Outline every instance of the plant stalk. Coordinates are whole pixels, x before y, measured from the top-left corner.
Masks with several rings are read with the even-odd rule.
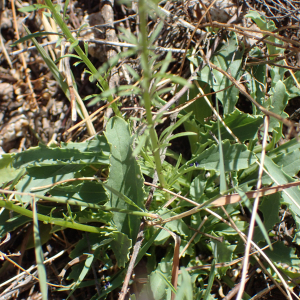
[[[147,122],[148,123],[150,136],[153,152],[154,159],[156,167],[157,174],[159,179],[160,186],[164,188],[166,187],[166,182],[162,170],[162,165],[160,157],[160,151],[158,142],[158,138],[154,126],[154,121],[152,120],[151,103],[150,86],[151,76],[151,72],[149,64],[148,65],[149,51],[147,25],[147,17],[148,19],[146,0],[140,0],[138,3],[139,7],[140,29],[140,33],[141,63],[143,70],[143,75],[144,77],[141,83],[142,84],[143,92],[142,94],[145,105]]]
[[[60,15],[56,10],[51,0],[45,0],[45,2],[49,8],[55,21],[61,29],[67,39],[71,44],[78,43],[78,40],[74,38],[64,21]],[[90,71],[99,82],[101,85],[104,91],[108,90],[109,88],[108,84],[100,74],[98,74],[97,70],[89,59],[78,44],[74,48],[74,49],[88,68]],[[112,103],[111,106],[115,114],[116,115],[121,117],[121,113],[116,103]],[[108,101],[111,102],[113,101],[113,98],[111,94],[108,98]]]

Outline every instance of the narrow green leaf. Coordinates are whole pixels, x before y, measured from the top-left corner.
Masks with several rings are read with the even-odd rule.
[[[90,269],[94,259],[94,255],[92,254],[86,254],[87,256],[86,261],[85,259],[84,265],[78,278],[74,285],[72,286],[72,290],[69,294],[67,298],[68,300],[71,296],[79,286],[82,281],[83,281],[87,274]]]
[[[68,99],[70,100],[70,96],[68,86],[62,75],[57,67],[51,58],[44,49],[45,48],[41,47],[35,38],[32,38],[32,41],[45,62],[50,70],[53,76],[58,83],[60,87]],[[83,113],[79,110],[77,111],[81,118],[83,119]],[[32,34],[29,30],[25,25],[24,27],[25,29],[28,34]]]
[[[168,139],[166,140],[169,141],[170,141],[177,138],[185,136],[196,136],[197,134],[193,132],[184,132],[180,133],[173,135]]]
[[[165,138],[169,135],[177,128],[182,124],[191,116],[192,112],[190,112],[181,118],[173,125],[167,127],[161,134],[159,140],[160,142],[165,141]]]
[[[43,253],[41,241],[39,231],[38,218],[36,204],[35,199],[32,199],[33,221],[33,225],[34,229],[33,230],[34,236],[35,252],[36,260],[38,271],[39,282],[40,288],[42,294],[42,298],[43,300],[47,300],[48,298],[48,293],[47,280],[46,269],[44,263],[44,253]]]
[[[209,300],[210,298],[210,292],[214,281],[215,275],[215,259],[213,259],[211,266],[211,268],[208,281],[207,287],[205,293],[203,297],[203,300]]]
[[[225,175],[225,170],[224,159],[223,150],[221,133],[220,128],[220,121],[218,117],[217,121],[218,131],[218,138],[219,144],[218,142],[219,152],[219,163],[220,181],[220,193],[223,194],[227,189],[227,187]],[[216,100],[217,113],[219,114],[219,107],[217,99]]]
[[[66,17],[66,13],[69,2],[69,0],[66,0],[64,4],[63,13],[63,18],[65,21]]]
[[[78,46],[79,42],[79,40],[74,40],[76,41],[73,41],[69,48],[69,52],[72,52],[75,47]]]
[[[84,42],[85,55],[88,56],[88,43],[86,42]]]
[[[158,271],[157,270],[157,274],[162,278],[168,288],[169,287],[172,291],[173,293],[177,294],[177,292],[173,285],[171,283],[162,272]]]
[[[179,76],[178,76],[171,74],[164,74],[164,76],[162,76],[166,79],[170,79],[173,82],[182,86],[186,86],[186,85],[190,87],[192,86],[187,80]],[[159,77],[162,75],[159,73],[157,73],[152,77],[157,78],[155,77]]]
[[[68,54],[61,56],[54,62],[57,63],[62,59],[67,57],[74,58],[81,60],[81,59],[78,55],[72,54]]]
[[[138,81],[140,78],[139,74],[130,66],[126,64],[125,65],[125,66],[127,70],[131,75],[135,81]]]
[[[44,37],[48,35],[56,35],[61,36],[63,37],[64,35],[59,33],[53,32],[47,32],[43,31],[45,32],[37,32],[32,34],[28,34],[28,35],[23,37],[11,44],[11,47],[13,47],[28,40],[30,40],[37,37]]]
[[[48,6],[40,4],[32,4],[34,5],[30,5],[19,8],[18,11],[25,13],[27,13],[41,9],[49,8],[48,7]]]

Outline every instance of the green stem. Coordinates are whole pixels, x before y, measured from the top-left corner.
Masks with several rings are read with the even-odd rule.
[[[97,227],[81,224],[73,222],[69,222],[62,219],[54,218],[46,216],[41,214],[37,214],[37,216],[38,220],[43,222],[45,223],[54,224],[60,226],[74,229],[84,231],[95,233],[107,232],[108,229],[104,229]],[[7,209],[28,217],[28,218],[33,219],[33,212],[22,207],[14,204],[10,201],[8,201],[0,200],[0,207],[3,207]]]
[[[77,42],[79,41],[75,39],[62,18],[58,12],[55,9],[54,5],[53,5],[51,0],[45,0],[45,2],[51,12],[54,19],[58,25],[61,29],[68,41],[72,44]],[[75,45],[74,49],[91,72],[101,85],[104,91],[108,90],[109,88],[108,84],[100,74],[98,74],[97,70],[92,63],[85,54],[79,45]],[[112,103],[111,107],[116,115],[121,117],[121,112],[120,112],[116,103]],[[108,101],[111,102],[113,101],[113,98],[111,94],[108,98]]]
[[[95,233],[107,232],[107,229],[102,229],[98,227],[72,222],[66,221],[60,218],[55,218],[47,216],[41,214],[37,214],[38,220],[45,223],[54,224],[60,226],[74,229],[84,231]],[[16,205],[9,201],[0,200],[0,207],[3,207],[7,209],[28,217],[28,218],[33,219],[33,212],[20,206]],[[154,214],[127,210],[96,205],[92,205],[95,207],[96,206],[103,210],[114,211],[141,216],[148,217],[152,218],[157,216]],[[70,200],[66,203],[76,205],[78,201],[70,201]],[[67,201],[59,199],[55,199],[56,202],[61,202],[65,203]],[[86,204],[85,206],[91,207]],[[50,198],[52,197],[48,197],[48,199]]]
[[[155,214],[145,212],[141,211],[135,211],[124,209],[113,207],[88,203],[78,200],[69,200],[41,195],[36,194],[32,193],[26,193],[14,191],[9,191],[1,189],[0,188],[0,193],[7,194],[7,193],[12,194],[27,195],[36,198],[54,202],[59,203],[67,204],[71,205],[78,206],[107,211],[112,211],[122,213],[139,216],[153,218],[159,218],[159,216]],[[0,207],[5,207],[12,210],[27,216],[29,210],[22,208],[22,212],[20,212],[14,208],[21,208],[21,207],[14,205],[10,202],[2,200],[0,200]],[[13,209],[6,206],[7,204],[8,203],[12,204]]]
[[[160,151],[158,142],[158,138],[154,126],[154,121],[152,120],[151,103],[150,87],[151,75],[151,71],[150,67],[148,63],[149,55],[149,51],[147,25],[147,17],[148,19],[146,0],[141,0],[138,2],[139,6],[140,32],[141,36],[141,63],[143,70],[143,79],[142,83],[143,93],[143,99],[145,104],[147,123],[148,123],[150,136],[153,152],[154,159],[157,173],[161,187],[166,187],[166,182],[162,170],[162,166],[160,156]]]

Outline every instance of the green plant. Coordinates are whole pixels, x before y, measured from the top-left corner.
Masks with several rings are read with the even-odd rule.
[[[221,102],[223,110],[223,123],[209,119],[212,99],[205,102],[194,102],[191,106],[178,110],[177,120],[158,135],[155,126],[162,122],[162,113],[153,118],[152,104],[160,108],[167,103],[159,97],[167,90],[157,91],[157,84],[164,79],[170,80],[171,89],[177,83],[181,89],[189,84],[185,79],[166,73],[172,58],[169,53],[163,61],[157,62],[157,56],[151,48],[162,27],[161,21],[149,39],[147,29],[148,13],[162,17],[156,1],[140,0],[139,5],[140,31],[139,36],[124,32],[123,39],[135,45],[137,49],[121,55],[132,55],[135,51],[139,56],[143,72],[140,76],[132,67],[127,67],[134,79],[140,82],[139,87],[130,86],[120,90],[123,96],[131,94],[133,89],[143,103],[147,118],[138,120],[145,131],[141,135],[132,133],[132,119],[123,119],[116,104],[114,108],[115,116],[108,121],[104,134],[89,141],[46,146],[42,144],[17,154],[3,154],[0,163],[1,168],[2,200],[1,236],[32,220],[34,224],[36,255],[43,298],[47,299],[46,276],[43,268],[41,241],[48,232],[38,230],[39,220],[47,225],[50,232],[69,228],[89,232],[75,247],[69,257],[74,258],[89,252],[84,263],[73,267],[69,277],[74,284],[60,289],[75,290],[84,286],[94,286],[94,280],[88,279],[83,282],[94,260],[103,261],[107,270],[115,264],[118,268],[115,274],[106,273],[105,280],[108,284],[93,299],[106,298],[108,294],[121,287],[129,265],[129,261],[139,232],[144,231],[142,246],[133,265],[143,260],[147,267],[148,282],[143,287],[139,294],[131,297],[166,299],[212,299],[212,289],[215,278],[232,285],[227,272],[244,252],[244,240],[248,227],[248,222],[240,218],[240,206],[228,196],[228,205],[224,208],[219,207],[223,196],[235,192],[240,194],[242,204],[252,210],[252,205],[246,194],[255,187],[258,176],[258,165],[262,162],[267,172],[261,177],[263,185],[283,185],[296,181],[295,177],[299,171],[299,143],[295,138],[280,146],[276,145],[282,134],[283,126],[279,119],[272,118],[268,130],[270,134],[265,161],[261,160],[261,147],[258,143],[260,127],[263,123],[263,115],[253,104],[253,114],[247,114],[236,108],[240,90],[218,69],[211,70],[209,64],[199,71],[191,92],[181,96],[181,102],[186,103],[198,95],[210,90],[216,92],[216,108]],[[266,85],[265,67],[261,66],[244,70],[241,63],[245,48],[239,46],[236,34],[232,31],[223,41],[211,58],[211,63],[226,72],[237,81],[244,75],[251,96],[261,105],[283,118],[287,116],[284,111],[289,100],[300,93],[295,87],[291,77],[286,78],[283,69],[277,66],[271,67],[273,83],[268,90],[269,98],[265,99],[258,85]],[[271,231],[275,223],[279,223],[278,212],[280,205],[288,205],[298,229],[293,238],[299,245],[300,208],[297,202],[300,192],[296,185],[279,194],[263,192],[263,200],[259,208],[263,216],[264,222],[258,217],[253,240],[259,247],[270,246],[274,251],[268,251],[268,257],[276,263],[286,263],[298,269],[299,258],[281,242],[271,244]],[[103,75],[92,66],[76,40],[69,32],[58,10],[50,1],[46,0],[46,5],[33,8],[47,8],[62,30],[62,36],[71,42],[79,60],[86,64],[94,78],[99,80],[103,92],[100,97],[112,100],[112,94],[117,90],[109,90]],[[192,153],[189,159],[168,149],[173,139],[188,136]],[[34,41],[64,92],[68,95],[66,86],[55,64]],[[145,204],[151,188],[145,184],[145,177],[155,178],[157,173],[158,185],[150,205]],[[247,16],[252,18],[261,29],[272,31],[275,27],[253,11]],[[191,68],[198,67],[205,61],[200,53],[188,55]],[[282,53],[282,49],[270,44],[268,50],[270,54]],[[197,257],[199,253],[206,259],[212,254],[214,258],[209,265]],[[251,55],[261,57],[260,49],[252,48]],[[175,272],[179,266],[174,258],[181,258],[181,274]],[[176,157],[177,163],[171,164],[164,156]],[[174,133],[182,124],[188,132]],[[155,252],[157,248],[161,249],[162,257],[157,259]],[[96,170],[105,175],[105,179],[95,176]],[[108,255],[109,250],[113,252],[116,263]],[[176,194],[176,199],[171,199],[170,191]],[[9,215],[9,210],[16,213],[12,219]],[[295,77],[300,80],[300,72],[295,72]],[[36,35],[28,35],[25,39],[33,39]],[[8,196],[13,193],[15,204]],[[235,226],[222,220],[234,221]],[[145,229],[138,229],[143,221]],[[275,38],[269,38],[275,43],[280,44]],[[57,209],[56,203],[65,204]],[[205,105],[205,112],[198,108]],[[193,235],[201,229],[202,234]]]

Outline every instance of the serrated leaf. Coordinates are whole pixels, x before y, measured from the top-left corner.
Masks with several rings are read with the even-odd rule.
[[[170,282],[171,278],[172,262],[167,260],[165,257],[158,265],[156,270],[154,271],[150,274],[150,289],[152,293],[151,293],[153,297],[155,300],[164,299],[168,299],[166,296],[166,292],[167,286],[166,282],[162,280],[160,273],[164,274],[165,278],[167,278]]]
[[[300,90],[297,86],[293,77],[291,76],[288,77],[288,78],[283,81],[284,85],[285,85],[286,89],[289,99],[295,98],[300,96]],[[298,71],[294,73],[294,75],[297,81],[300,82],[300,71]]]
[[[225,43],[224,43],[219,51],[215,52],[211,59],[212,63],[214,64],[223,70],[230,73],[237,81],[242,74],[241,67],[244,49],[240,50],[239,47],[236,35],[235,33],[231,33],[231,35]],[[216,70],[212,70],[207,66],[198,73],[198,78],[202,81],[210,84],[211,88],[216,92],[225,88],[231,85],[230,80],[222,74]],[[224,114],[226,115],[232,112],[238,99],[239,91],[235,86],[233,86],[223,91],[216,94],[216,97],[220,100],[223,105],[224,109]],[[213,79],[211,73],[213,73]]]
[[[271,251],[268,249],[264,250],[264,251],[269,258],[273,261],[287,264],[291,266],[295,266],[299,267],[300,261],[296,254],[295,255],[295,250],[296,249],[285,246],[284,243],[279,241],[273,245],[274,249],[275,250]]]
[[[144,209],[143,201],[144,197],[143,182],[142,174],[139,166],[133,155],[132,146],[132,141],[127,123],[122,119],[118,117],[114,117],[108,122],[105,134],[109,143],[111,144],[111,154],[110,161],[111,165],[108,180],[106,185],[123,194],[136,204],[140,209]],[[114,213],[113,219],[116,226],[119,231],[128,235],[130,239],[135,240],[139,228],[140,218],[135,216],[131,216],[119,213]],[[126,209],[136,210],[136,208],[121,199],[115,194],[108,190],[107,191],[109,198],[108,206]]]
[[[127,235],[120,232],[113,232],[110,236],[114,238],[111,242],[110,245],[114,253],[118,263],[118,266],[124,268],[129,259],[129,253],[132,246],[132,242],[128,237]]]
[[[110,234],[111,233],[104,234],[88,233],[87,235],[83,235],[83,238],[79,240],[76,244],[74,248],[69,255],[71,259],[73,259],[81,255],[90,251],[91,250],[95,251],[97,248],[102,247],[109,244],[112,240],[113,238],[109,236]]]
[[[282,194],[283,202],[288,204],[290,211],[291,212],[296,224],[297,232],[299,232],[300,228],[300,212],[299,203],[298,205],[294,204],[299,202],[298,199],[300,199],[300,191],[297,186],[286,189],[287,194],[283,192]],[[288,183],[295,182],[295,180],[283,172],[281,168],[274,163],[267,155],[265,158],[264,165],[268,171],[276,181],[279,184],[284,184]],[[293,201],[291,199],[292,197]]]
[[[244,17],[248,17],[252,19],[260,29],[273,32],[277,29],[274,22],[272,20],[267,22],[266,18],[257,11],[251,11]],[[268,43],[266,43],[270,55],[275,54],[279,52],[283,53],[285,49],[282,49]],[[269,36],[265,39],[275,43],[283,44],[283,42],[279,40],[272,36]]]
[[[176,219],[178,220],[174,220],[165,224],[165,227],[171,231],[174,232],[183,237],[186,238],[189,236],[190,236],[190,231],[183,219]],[[177,214],[167,209],[164,209],[159,211],[159,215],[162,216],[163,216],[164,219],[170,218],[177,215]],[[159,239],[159,236],[165,232],[167,231],[163,230],[158,236],[157,239]]]
[[[76,173],[87,167],[93,166],[99,168],[103,165],[109,165],[109,146],[104,136],[103,138],[96,137],[94,140],[81,143],[62,143],[61,147],[49,147],[41,144],[40,146],[31,148],[15,155],[13,165],[15,168],[23,167],[27,167],[27,173],[19,182],[16,187],[18,191],[27,192],[31,192],[32,188],[47,186],[59,181],[78,177]],[[81,189],[76,192],[83,193],[78,198],[85,197],[86,202],[93,201],[100,202],[105,199],[102,188],[98,187],[97,191],[97,183],[86,183],[82,185],[96,188],[91,191],[95,199],[87,199],[87,190]],[[26,202],[30,200],[30,196],[24,195],[22,200]],[[43,191],[44,193],[50,190],[51,187],[46,187]],[[61,197],[68,197],[67,193],[61,193]],[[59,187],[56,187],[56,194],[59,194]],[[97,196],[100,196],[101,192],[102,194],[101,198],[97,201]]]
[[[14,160],[14,154],[1,154],[0,159],[0,184],[6,183],[12,180],[19,174],[20,170],[13,167],[12,164]]]
[[[256,161],[255,156],[249,151],[245,145],[235,144],[232,146],[228,140],[223,143],[223,151],[225,171],[227,172],[232,171],[236,171],[247,168]],[[198,155],[192,160],[188,162],[189,164],[198,163],[196,168],[202,169],[219,171],[219,150],[218,146],[214,145],[209,148]]]
[[[236,230],[223,223],[217,223],[212,226],[212,230],[220,236],[236,236],[237,234]],[[235,223],[237,227],[240,231],[245,232],[249,225],[249,223],[245,221],[235,221]]]
[[[27,167],[30,165],[36,165],[53,166],[53,164],[59,165],[63,165],[72,163],[85,165],[86,164],[103,164],[108,165],[109,163],[108,156],[109,158],[109,146],[106,141],[104,137],[101,138],[97,137],[94,140],[86,142],[78,143],[62,143],[60,147],[49,147],[45,145],[41,144],[37,147],[33,147],[16,155],[13,163],[13,167],[17,168],[21,167]]]
[[[226,116],[223,120],[228,127],[241,142],[245,142],[247,140],[252,140],[255,136],[260,126],[263,122],[263,116],[256,116],[254,117],[248,114],[240,112],[237,108],[232,113]],[[200,132],[201,140],[202,144],[208,140],[213,140],[212,135],[207,131],[211,131],[216,137],[217,133],[217,122],[211,122],[212,124],[211,126],[205,125],[206,129],[206,134]],[[233,141],[234,137],[229,133],[223,125],[221,125],[221,135],[223,140],[228,139]]]
[[[51,195],[57,198],[63,198],[61,199],[71,200],[82,201],[87,203],[102,204],[107,201],[107,196],[105,191],[103,187],[99,182],[93,181],[84,181],[82,182],[76,182],[73,184],[56,186],[49,191]]]
[[[110,212],[100,210],[94,211],[90,209],[85,209],[85,210],[77,212],[76,213],[77,218],[80,224],[81,223],[98,222],[100,223],[109,224],[112,218],[112,213]]]
[[[273,158],[273,161],[279,166],[281,166],[283,171],[288,175],[292,177],[294,177],[300,170],[300,150],[299,148],[294,151],[287,153],[283,153]],[[299,142],[298,145],[300,146]]]
[[[236,247],[236,245],[231,245],[227,242],[226,241],[222,243],[216,240],[211,239],[211,241],[210,242],[212,247],[213,253],[217,253],[217,257],[215,257],[216,261],[219,263],[232,261],[233,255],[233,253]],[[222,276],[226,274],[227,269],[229,269],[229,267],[220,267],[222,268],[218,268],[217,270],[220,276]]]
[[[83,166],[78,164],[74,165],[70,164],[64,164],[66,165],[43,166],[36,167],[32,167],[27,169],[27,174],[19,182],[16,186],[16,190],[26,193],[30,193],[33,188],[45,186],[53,184],[55,182],[74,178],[75,173],[83,168]],[[27,195],[22,195],[22,202],[26,203],[31,200],[31,196]],[[43,189],[43,193],[45,193],[51,189],[48,187]]]
[[[290,153],[294,151],[298,151],[300,148],[300,144],[299,142],[295,137],[287,142],[270,151],[268,154],[269,157],[273,159],[275,158],[273,157],[279,156],[282,154],[286,154]]]
[[[284,110],[288,102],[288,99],[285,86],[283,82],[279,80],[276,84],[272,90],[273,90],[272,95],[270,98],[270,103],[271,101],[272,106],[270,110],[283,118],[287,118],[288,114],[284,112]],[[278,120],[274,118],[271,118],[270,121],[269,128],[269,132],[273,130],[275,128],[280,126],[280,124]]]

